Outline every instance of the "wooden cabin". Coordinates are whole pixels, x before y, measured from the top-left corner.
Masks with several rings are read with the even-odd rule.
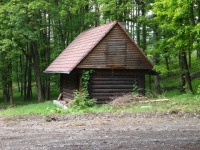
[[[151,73],[153,66],[151,63],[132,39],[126,32],[123,28],[118,21],[113,22],[96,27],[83,32],[79,35],[75,39],[50,65],[45,71],[47,73],[60,73],[60,92],[63,94],[62,99],[73,99],[73,91],[77,90],[81,91],[82,87],[81,76],[83,70],[95,70],[91,75],[89,83],[89,93],[92,98],[96,98],[98,103],[104,103],[108,101],[113,97],[127,93],[131,93],[133,89],[133,84],[137,84],[140,93],[144,95],[145,91],[145,74]]]

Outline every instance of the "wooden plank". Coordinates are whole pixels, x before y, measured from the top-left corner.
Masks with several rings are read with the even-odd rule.
[[[121,92],[122,93],[127,93],[132,91],[129,89],[91,89],[91,91],[96,93],[99,92],[103,93],[101,92],[106,93],[117,93]]]
[[[127,78],[123,77],[119,78],[121,77],[116,78],[118,77],[109,78],[97,77],[92,80],[96,82],[97,81],[122,81],[120,80],[129,81],[135,81],[136,78]]]
[[[117,26],[116,25],[109,33],[90,53],[79,65],[78,68],[115,68],[134,69],[151,69],[152,66],[147,62],[145,57],[143,55],[139,50],[137,46],[133,44],[131,40],[127,38],[127,35],[123,32],[124,31]],[[106,49],[111,49],[109,48],[110,46],[109,45],[115,49],[115,54],[120,55],[116,57],[120,57],[125,49],[124,48],[124,43],[126,43],[125,50],[125,59],[126,60],[122,59],[117,62],[117,59],[113,58],[114,60],[111,61],[111,64],[106,65],[107,59],[106,53]],[[108,57],[115,57],[115,55],[112,55]]]
[[[118,80],[116,81],[109,81],[109,85],[117,85],[128,84],[132,84],[135,82],[133,81],[129,81],[131,80],[125,81]],[[90,83],[93,85],[107,85],[108,83],[108,82],[96,80],[95,80]]]
[[[95,89],[114,89],[112,90],[117,89],[132,89],[133,87],[133,85],[132,84],[128,85],[120,85],[116,84],[114,85],[110,85],[108,81],[107,85],[92,85],[91,87]]]

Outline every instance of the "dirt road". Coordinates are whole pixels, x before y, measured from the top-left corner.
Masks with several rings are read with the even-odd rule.
[[[84,150],[92,149],[101,150],[124,150],[128,149],[155,150],[200,150],[200,115],[183,114],[141,113],[124,113],[112,114],[106,113],[104,114],[94,114],[72,115],[63,115],[45,116],[39,115],[16,117],[0,117],[0,149],[3,150],[45,150],[58,150],[62,149],[77,150],[83,149]]]

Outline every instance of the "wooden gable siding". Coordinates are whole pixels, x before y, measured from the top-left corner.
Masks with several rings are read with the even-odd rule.
[[[124,31],[119,25],[116,25],[104,38],[102,41],[100,41],[98,45],[81,61],[77,67],[78,68],[105,68],[105,69],[110,68],[114,68],[121,69],[119,68],[128,69],[152,69],[152,67],[150,63],[146,60],[146,58],[138,48],[128,37]],[[107,61],[108,55],[107,57],[109,44],[110,43],[113,41],[119,42],[122,41],[126,42],[126,49],[122,48],[121,50],[123,51],[121,54],[119,50],[117,53],[113,53],[113,57],[114,56],[118,55],[117,59],[122,60],[125,58],[125,65],[123,64],[120,65],[120,61],[118,62],[119,64],[118,65],[114,64],[115,65],[108,65],[111,64]],[[120,45],[118,44],[116,49],[120,50]]]
[[[135,84],[136,83],[140,92],[140,93],[144,95],[145,83],[145,74],[135,70],[96,70],[94,74],[91,76],[90,85],[90,96],[97,99],[97,103],[102,104],[100,103],[104,103],[110,100],[114,97],[122,95],[127,93],[131,93],[133,89],[133,84]]]

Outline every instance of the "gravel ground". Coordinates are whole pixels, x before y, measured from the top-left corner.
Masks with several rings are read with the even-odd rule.
[[[156,150],[200,150],[200,115],[196,114],[176,113],[170,112],[172,113],[121,113],[111,114],[107,113],[95,114],[71,115],[52,115],[48,116],[40,115],[33,115],[13,117],[0,117],[0,150],[27,150],[31,149],[44,150],[58,150],[62,149],[77,150],[85,149],[104,150],[123,150],[127,149]]]

